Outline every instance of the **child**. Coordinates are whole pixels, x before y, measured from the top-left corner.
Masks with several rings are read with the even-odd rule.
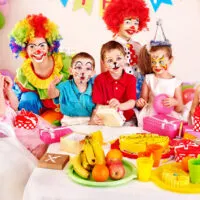
[[[138,114],[137,119],[138,117],[138,126],[143,126],[143,117],[148,116],[155,114],[152,104],[154,100],[154,97],[160,94],[166,94],[170,97],[163,99],[163,105],[167,107],[174,107],[174,111],[169,115],[171,115],[177,118],[181,118],[181,113],[183,109],[183,104],[181,86],[181,81],[177,80],[176,77],[169,72],[169,67],[173,60],[171,45],[167,40],[165,42],[159,41],[151,41],[149,52],[145,46],[141,51],[141,55],[144,59],[143,58],[144,65],[151,65],[152,69],[154,73],[145,76],[145,80],[143,84],[141,94],[141,98],[137,100],[136,105],[138,108],[142,109]]]
[[[106,24],[108,29],[114,33],[114,40],[122,44],[125,50],[126,54],[126,65],[125,70],[126,72],[135,76],[137,80],[136,86],[136,90],[137,98],[141,97],[140,96],[141,89],[145,74],[153,73],[151,68],[144,68],[140,67],[139,63],[139,59],[138,57],[141,47],[140,43],[137,42],[132,39],[132,36],[143,30],[147,28],[147,22],[149,22],[149,9],[146,5],[145,1],[141,0],[136,0],[132,1],[128,0],[111,0],[105,10],[103,18]]]
[[[195,91],[194,98],[192,102],[192,104],[189,115],[189,119],[188,120],[191,125],[192,121],[192,117],[194,114],[196,107],[200,105],[200,85],[198,85]]]
[[[16,115],[17,115],[15,111],[17,110],[18,106],[18,100],[13,91],[12,90],[12,86],[13,84],[11,78],[7,76],[4,76],[0,74],[0,121],[12,126],[14,128],[16,135],[19,140],[27,149],[31,151],[33,155],[39,159],[45,152],[48,146],[41,141],[39,137],[39,131],[40,127],[44,128],[46,127],[50,127],[50,125],[45,122],[44,122],[42,118],[38,118],[38,124],[36,128],[31,130],[28,130],[14,127],[14,122]]]
[[[57,98],[53,101],[60,104],[61,113],[65,115],[61,121],[62,125],[70,125],[88,122],[95,106],[95,105],[92,101],[92,93],[93,81],[92,77],[94,74],[95,61],[93,57],[89,54],[85,52],[80,52],[73,57],[70,69],[70,72],[73,78],[57,85],[56,85],[59,81],[59,79],[52,81],[48,90],[48,94],[50,98]]]
[[[97,76],[94,82],[93,92],[92,96],[93,102],[97,104],[97,106],[102,105],[108,105],[111,107],[124,111],[124,115],[127,121],[131,120],[134,115],[133,109],[135,105],[136,95],[136,80],[134,76],[128,74],[124,71],[125,65],[125,51],[122,45],[115,41],[109,41],[102,46],[101,51],[101,58],[104,67],[106,71]],[[102,124],[101,119],[97,124]]]

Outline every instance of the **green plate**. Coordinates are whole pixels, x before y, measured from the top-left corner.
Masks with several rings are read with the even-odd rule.
[[[68,175],[73,181],[82,185],[96,187],[109,187],[121,185],[130,181],[136,178],[137,178],[137,174],[136,167],[131,163],[126,160],[123,160],[123,164],[125,169],[125,177],[124,175],[123,179],[117,180],[113,180],[109,178],[107,181],[103,182],[97,182],[93,180],[91,176],[90,175],[90,179],[84,179],[78,175],[76,173],[73,169],[73,165],[71,164],[70,163],[67,169],[67,173]]]

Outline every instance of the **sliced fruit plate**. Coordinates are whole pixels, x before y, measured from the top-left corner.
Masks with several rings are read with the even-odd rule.
[[[121,185],[131,181],[132,180],[137,178],[137,174],[136,167],[130,162],[124,159],[123,158],[122,162],[124,166],[125,170],[125,174],[123,178],[119,180],[113,180],[110,178],[107,179],[109,180],[102,182],[97,182],[93,179],[91,173],[88,179],[85,179],[81,177],[74,171],[73,166],[71,163],[68,166],[67,171],[66,171],[69,177],[75,182],[82,185],[93,187],[109,187]]]

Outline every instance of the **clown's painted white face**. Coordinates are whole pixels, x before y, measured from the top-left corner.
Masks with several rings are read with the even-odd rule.
[[[123,23],[123,24],[120,25],[119,33],[118,33],[120,37],[121,37],[128,41],[132,36],[135,33],[137,33],[139,26],[139,20],[138,18],[132,19],[134,18],[126,18]]]
[[[43,62],[46,57],[47,59],[48,53],[48,45],[45,39],[43,38],[35,38],[31,40],[30,40],[28,44],[26,50],[27,48],[27,53],[29,57],[30,58],[31,58],[33,62],[40,63],[42,63]]]
[[[87,83],[94,73],[94,65],[92,60],[88,58],[78,58],[74,63],[71,69],[71,73],[76,84],[87,84]]]

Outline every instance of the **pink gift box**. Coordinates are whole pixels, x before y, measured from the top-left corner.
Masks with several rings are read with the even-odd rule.
[[[184,125],[183,128],[183,133],[188,133],[198,138],[200,138],[200,132],[196,131],[193,130],[193,125]]]
[[[181,121],[175,118],[171,117],[167,115],[161,114],[156,114],[158,115],[144,117],[143,122],[143,129],[152,133],[156,133],[163,136],[167,136],[171,138],[174,138],[179,135],[178,134]]]
[[[57,143],[55,142],[60,142],[60,137],[67,135],[73,132],[70,128],[66,127],[55,127],[57,128],[53,128],[41,129],[40,132],[40,138],[44,143],[48,144]]]

